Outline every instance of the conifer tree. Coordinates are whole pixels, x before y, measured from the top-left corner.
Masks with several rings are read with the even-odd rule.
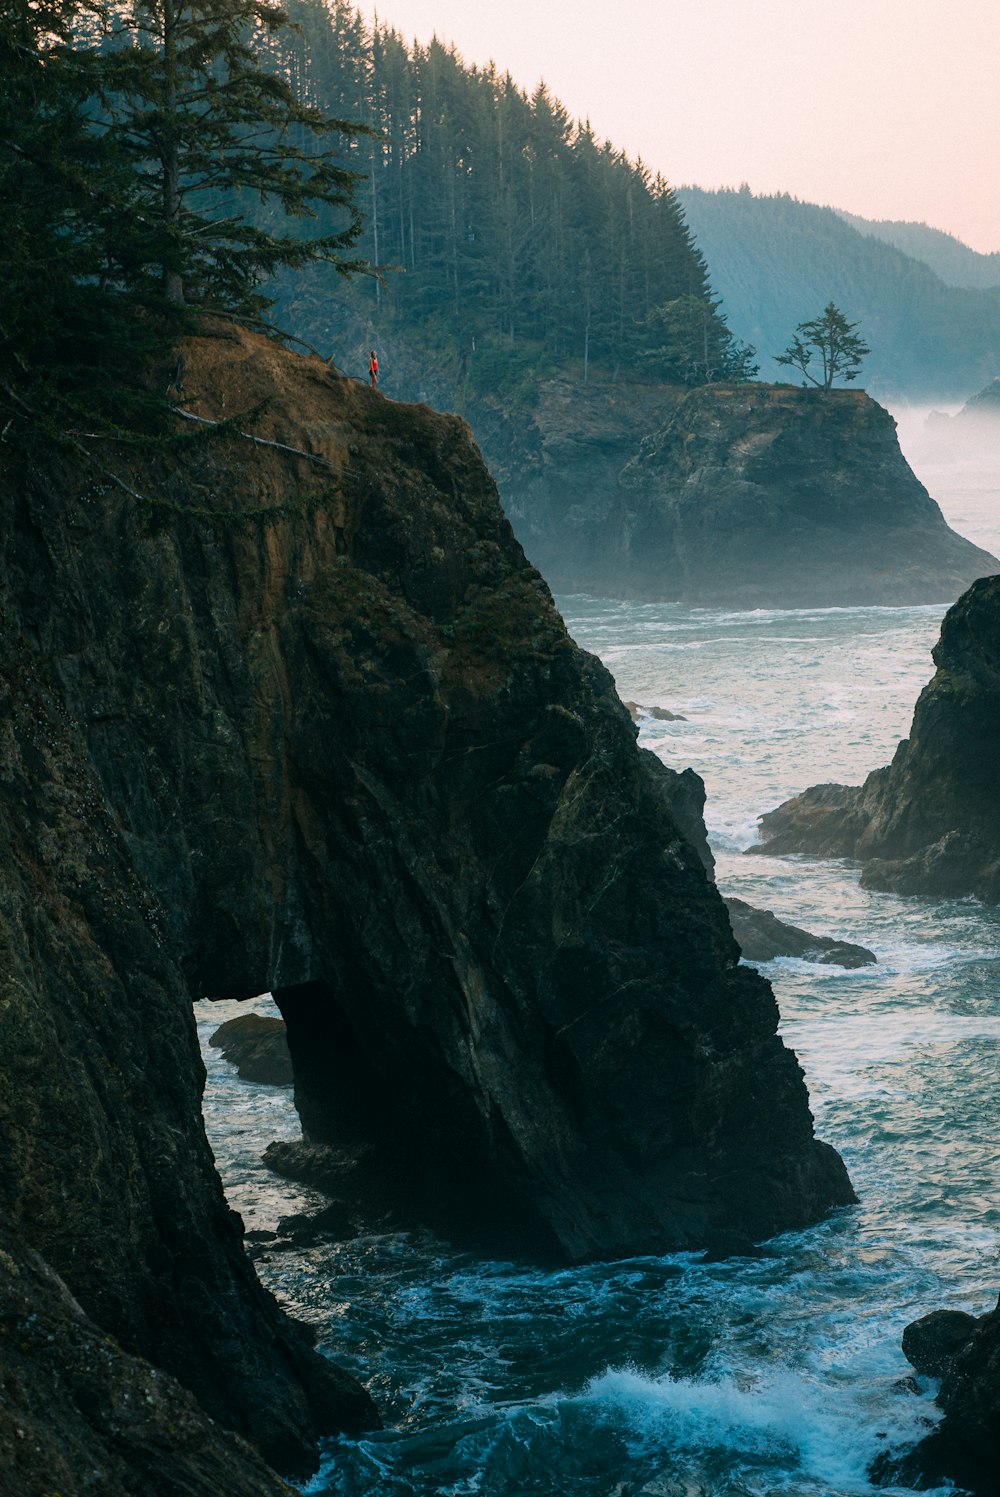
[[[864,358],[871,349],[855,331],[859,323],[850,323],[834,303],[830,301],[821,316],[799,324],[791,342],[782,354],[775,356],[777,363],[799,369],[814,386],[829,391],[838,377],[850,382],[857,378]],[[818,379],[810,370],[814,355],[818,356],[822,376]]]
[[[244,313],[260,312],[268,303],[258,290],[260,281],[282,267],[296,268],[322,258],[344,274],[363,268],[363,261],[343,255],[360,236],[361,218],[353,196],[357,176],[335,153],[341,140],[362,128],[300,101],[286,75],[261,66],[257,48],[288,24],[286,12],[268,0],[134,0],[116,15],[114,35],[104,55],[100,96],[107,130],[113,133],[132,166],[139,208],[153,232],[136,280],[155,278],[167,303],[177,308],[186,303]],[[339,227],[312,234],[303,231],[321,207],[341,215]],[[255,202],[264,203],[267,213],[250,217]]]

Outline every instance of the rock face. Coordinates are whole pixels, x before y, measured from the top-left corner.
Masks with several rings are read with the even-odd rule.
[[[723,904],[688,836],[702,837],[695,775],[676,776],[635,745],[635,730],[603,666],[571,644],[540,576],[526,564],[464,422],[398,405],[310,360],[222,325],[185,344],[190,420],[168,444],[85,459],[75,447],[35,454],[0,446],[2,774],[0,1207],[29,1249],[47,1260],[100,1331],[184,1383],[214,1418],[249,1437],[284,1471],[309,1469],[316,1431],[370,1426],[375,1412],[358,1385],[316,1354],[258,1285],[215,1173],[200,1120],[201,1070],[190,999],[275,992],[287,1024],[299,1108],[309,1137],[349,1154],[359,1197],[376,1181],[406,1218],[568,1259],[754,1238],[806,1223],[854,1197],[839,1157],[814,1137],[800,1067],[776,1036],[777,1010],[767,982],[739,962]]]
[[[976,578],[1000,569],[1000,561],[950,531],[939,509],[904,461],[889,414],[860,391],[813,392],[781,386],[712,387],[692,391],[663,429],[649,438],[623,473],[619,503],[610,516],[605,554],[606,586],[614,596],[720,604],[734,607],[887,604],[950,601]]]
[[[910,737],[900,743],[891,764],[870,774],[862,787],[827,785],[813,787],[761,818],[762,843],[750,850],[773,854],[796,852],[863,860],[862,885],[871,888],[944,897],[972,895],[990,904],[1000,903],[1000,777],[997,773],[997,745],[1000,740],[1000,576],[978,580],[946,614],[933,657],[938,670],[917,700]]]
[[[240,1016],[225,1023],[210,1036],[210,1045],[221,1050],[225,1059],[235,1066],[241,1079],[260,1084],[287,1086],[293,1083],[292,1063],[287,1043],[285,1025],[282,1020],[254,1013]]]
[[[937,1402],[944,1408],[944,1419],[929,1436],[885,1474],[890,1480],[936,1485],[947,1479],[981,1497],[996,1497],[1000,1490],[1000,1464],[997,1459],[1000,1435],[1000,1307],[978,1319],[958,1312],[936,1311],[907,1327],[903,1341],[904,1353],[919,1371],[943,1378]]]
[[[117,1497],[140,1492],[151,1497],[218,1497],[222,1493],[250,1497],[291,1497],[291,1491],[243,1440],[213,1424],[191,1395],[172,1378],[141,1360],[129,1356],[83,1312],[61,1279],[25,1244],[9,1219],[0,1228],[5,1247],[0,1250],[0,1455],[4,1497],[33,1497],[58,1492],[63,1497]]]

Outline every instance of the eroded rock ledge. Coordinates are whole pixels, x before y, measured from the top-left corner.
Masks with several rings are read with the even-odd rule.
[[[176,443],[82,458],[0,451],[3,636],[0,640],[3,993],[0,1036],[7,1073],[0,1095],[0,1206],[105,1335],[179,1378],[214,1418],[251,1438],[283,1471],[308,1469],[319,1430],[370,1425],[376,1415],[362,1389],[313,1350],[258,1285],[214,1171],[200,1120],[201,1070],[190,999],[276,992],[287,1022],[299,1105],[308,1134],[363,1158],[359,1193],[378,1181],[410,1218],[568,1260],[760,1237],[806,1223],[854,1197],[839,1157],[814,1137],[801,1070],[776,1035],[777,1011],[768,983],[740,964],[723,905],[688,837],[701,835],[689,783],[635,746],[635,730],[602,665],[571,644],[542,579],[526,564],[463,422],[392,403],[323,365],[221,325],[186,344],[188,413],[228,427],[179,422]]]

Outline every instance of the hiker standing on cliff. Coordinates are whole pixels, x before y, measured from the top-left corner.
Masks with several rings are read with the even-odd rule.
[[[370,353],[369,369],[370,383],[373,389],[378,388],[378,379],[379,369],[376,351],[373,348]]]

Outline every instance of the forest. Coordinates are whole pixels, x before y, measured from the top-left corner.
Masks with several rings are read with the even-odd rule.
[[[0,109],[0,189],[13,208],[0,258],[4,310],[0,326],[0,371],[12,414],[50,404],[30,391],[53,369],[61,400],[87,389],[88,423],[121,408],[144,360],[161,352],[190,316],[209,311],[282,327],[336,357],[349,325],[357,336],[405,345],[460,395],[531,387],[546,370],[559,369],[584,382],[617,379],[696,383],[753,376],[753,352],[730,334],[676,195],[664,179],[573,120],[541,82],[530,95],[496,67],[472,68],[440,41],[409,45],[391,27],[368,27],[347,0],[211,0],[189,6],[172,0],[15,0],[0,17],[0,57],[7,85]]]
[[[408,45],[392,27],[368,28],[347,0],[292,0],[288,10],[297,27],[272,52],[273,65],[293,80],[304,101],[331,115],[358,120],[369,130],[344,142],[365,224],[359,246],[380,274],[353,286],[346,305],[330,307],[322,269],[277,284],[280,319],[320,342],[338,340],[347,310],[370,326],[372,339],[407,334],[459,384],[480,390],[549,367],[570,367],[584,382],[596,377],[669,380],[697,383],[752,374],[752,352],[734,341],[716,308],[705,260],[694,243],[676,195],[662,177],[596,137],[587,122],[574,122],[542,82],[529,94],[496,67],[472,68],[440,41]]]

